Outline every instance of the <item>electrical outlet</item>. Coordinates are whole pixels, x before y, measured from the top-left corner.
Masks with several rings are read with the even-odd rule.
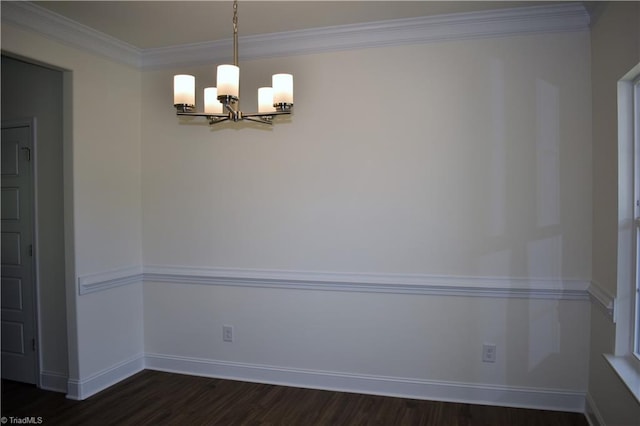
[[[482,351],[482,361],[488,363],[492,363],[496,362],[496,345],[494,344],[483,344]]]
[[[223,325],[223,341],[228,342],[232,342],[233,340],[233,326],[227,325]]]

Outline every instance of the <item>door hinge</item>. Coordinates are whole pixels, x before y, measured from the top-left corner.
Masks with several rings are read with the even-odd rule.
[[[29,256],[33,257],[33,245],[29,245]]]
[[[31,161],[31,149],[26,147],[22,147],[24,148],[20,148],[25,152],[26,159],[27,161]]]
[[[36,352],[36,343],[35,338],[33,338],[31,339],[32,347],[32,351]]]

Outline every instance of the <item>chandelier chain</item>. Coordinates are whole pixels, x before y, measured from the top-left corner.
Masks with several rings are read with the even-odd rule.
[[[237,33],[238,13],[237,12],[238,8],[237,4],[237,0],[234,0],[233,7],[233,21],[234,33]]]
[[[234,57],[234,65],[238,67],[238,7],[237,0],[234,0],[233,5],[233,35],[234,53],[233,51]]]

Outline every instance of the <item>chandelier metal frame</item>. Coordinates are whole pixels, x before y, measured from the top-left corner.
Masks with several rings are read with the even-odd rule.
[[[239,96],[222,94],[217,96],[218,100],[222,105],[224,113],[196,112],[195,104],[187,103],[175,103],[176,112],[177,116],[200,117],[206,117],[210,125],[221,123],[227,121],[238,122],[244,120],[265,124],[272,125],[274,117],[280,115],[288,115],[292,113],[293,107],[293,102],[274,102],[273,105],[276,111],[244,113],[239,108]],[[238,1],[234,0],[233,5],[233,65],[238,67]]]

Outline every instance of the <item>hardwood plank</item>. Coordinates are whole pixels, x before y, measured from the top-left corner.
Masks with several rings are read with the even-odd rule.
[[[370,425],[523,426],[589,426],[583,414],[454,403],[449,403],[296,388],[207,378],[146,370],[84,401],[67,400],[63,394],[41,390],[31,385],[2,380],[2,415],[8,417],[42,416],[44,425],[304,425]]]

